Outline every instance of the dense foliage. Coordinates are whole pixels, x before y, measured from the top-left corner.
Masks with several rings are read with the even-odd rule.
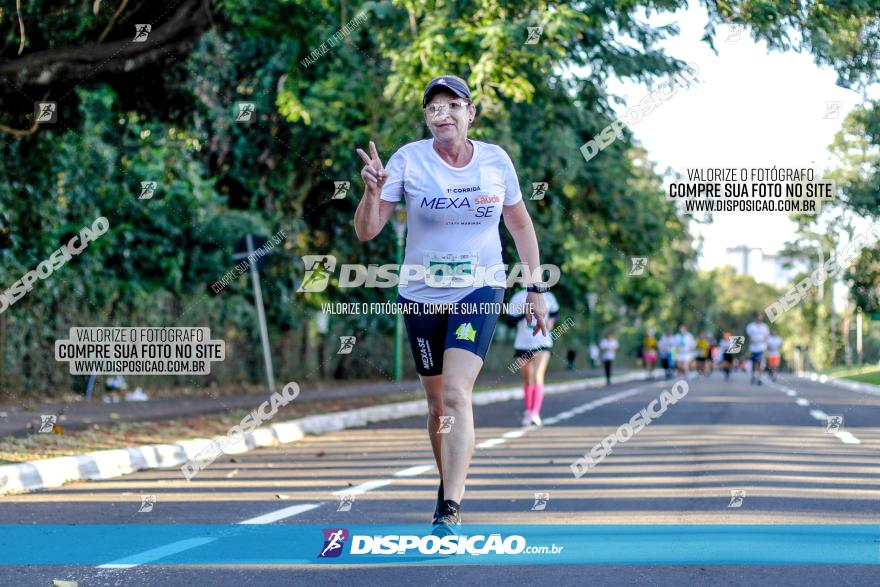
[[[232,269],[235,245],[246,232],[267,236],[284,229],[288,236],[260,272],[279,380],[329,376],[385,379],[391,373],[393,318],[369,316],[331,317],[326,346],[314,319],[322,301],[385,301],[390,290],[329,288],[321,294],[297,294],[304,254],[332,254],[345,263],[393,263],[396,243],[390,226],[372,242],[360,243],[353,234],[352,217],[362,189],[355,149],[374,139],[385,161],[402,144],[425,137],[419,98],[426,81],[441,73],[461,74],[470,81],[479,113],[472,137],[500,144],[511,154],[527,199],[533,182],[549,182],[546,199],[526,202],[537,227],[543,262],[560,264],[564,278],[555,292],[577,325],[565,346],[585,348],[587,291],[599,293],[598,326],[691,321],[694,328],[717,328],[724,319],[706,276],[698,276],[686,221],[665,201],[650,161],[628,133],[587,164],[578,148],[613,120],[612,101],[605,84],[612,76],[656,83],[685,65],[657,48],[657,42],[677,32],[676,27],[654,28],[645,23],[646,13],[684,9],[684,0],[555,3],[533,1],[374,2],[186,0],[176,3],[23,2],[21,16],[8,1],[0,13],[0,174],[0,283],[4,289],[44,259],[74,232],[103,214],[110,220],[110,232],[0,316],[0,384],[25,391],[70,386],[66,370],[53,361],[53,341],[75,325],[207,325],[227,342],[227,360],[208,377],[174,383],[208,384],[260,380],[261,363],[250,281],[246,274],[215,295],[209,287]],[[875,81],[876,8],[866,2],[777,3],[708,2],[707,42],[721,22],[741,22],[777,48],[807,49],[854,85]],[[58,103],[58,123],[33,126],[35,101]],[[336,357],[334,336],[356,334],[363,351]],[[640,280],[627,275],[631,256],[649,257],[649,276]],[[236,123],[237,102],[254,102],[257,114],[255,124]],[[132,43],[136,23],[152,23],[151,41]],[[337,181],[352,183],[346,199],[331,199]],[[153,199],[139,199],[143,181],[158,182]],[[527,27],[543,26],[540,42],[526,45]],[[502,227],[508,262],[517,259],[512,241]],[[346,24],[352,32],[340,41],[328,42]],[[323,45],[330,50],[313,61],[306,59]],[[504,357],[487,367],[503,371]]]

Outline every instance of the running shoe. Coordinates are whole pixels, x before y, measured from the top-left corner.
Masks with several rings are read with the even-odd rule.
[[[441,479],[437,494],[437,499],[435,509],[432,520],[432,524],[437,524],[440,517],[440,512],[444,499],[443,483]]]
[[[542,421],[540,417],[537,413],[532,413],[531,416],[531,423],[538,427],[542,427],[543,425]]]
[[[433,526],[432,534],[439,537],[451,535],[456,535],[461,524],[460,511],[460,504],[452,500],[445,500],[442,504],[439,517]]]
[[[525,427],[529,426],[532,422],[533,418],[533,414],[529,411],[525,411],[522,421],[522,426]]]

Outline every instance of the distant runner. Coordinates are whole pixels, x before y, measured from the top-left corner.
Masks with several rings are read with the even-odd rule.
[[[600,343],[600,347],[607,385],[611,385],[612,368],[619,345],[617,341],[610,332],[606,336]]]
[[[776,381],[776,373],[779,371],[781,363],[781,348],[783,343],[783,339],[775,331],[771,331],[770,335],[767,340],[767,370],[771,380]]]
[[[698,372],[702,375],[707,374],[707,364],[710,358],[710,342],[709,335],[705,332],[700,334],[695,344],[696,352],[696,367]]]
[[[649,378],[653,377],[653,371],[656,365],[658,358],[658,342],[655,336],[655,332],[653,328],[649,328],[647,331],[645,336],[642,341],[642,357],[644,361],[647,374]]]
[[[661,367],[664,372],[664,377],[668,380],[671,376],[671,371],[674,367],[673,358],[673,354],[675,342],[675,337],[670,329],[664,334],[660,339],[658,343],[658,349]]]
[[[525,410],[522,420],[522,426],[542,425],[540,414],[544,396],[544,378],[550,358],[553,341],[550,336],[541,332],[533,334],[534,324],[529,324],[525,309],[527,294],[526,290],[521,290],[512,297],[509,303],[511,307],[506,321],[517,328],[514,346],[514,354],[523,376],[523,387]],[[544,294],[548,310],[547,328],[552,329],[560,310],[558,302],[552,293],[548,292]]]
[[[729,352],[731,341],[732,333],[728,331],[723,334],[722,339],[718,342],[717,357],[717,361],[720,365],[724,373],[724,380],[729,382],[732,365],[733,366],[735,355]]]
[[[763,384],[760,377],[765,352],[769,335],[769,327],[763,322],[764,318],[762,313],[755,314],[755,320],[747,325],[746,332],[749,337],[749,350],[751,357],[751,384],[759,386]]]
[[[694,357],[695,341],[693,335],[689,332],[684,324],[680,324],[679,330],[674,339],[673,351],[675,355],[675,362],[678,373],[681,378],[687,379],[691,362]]]

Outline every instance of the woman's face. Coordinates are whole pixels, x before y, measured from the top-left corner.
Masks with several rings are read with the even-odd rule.
[[[470,122],[475,114],[475,107],[466,100],[448,92],[440,91],[435,93],[425,108],[424,115],[428,127],[435,139],[446,141],[464,140],[467,136],[467,130]]]

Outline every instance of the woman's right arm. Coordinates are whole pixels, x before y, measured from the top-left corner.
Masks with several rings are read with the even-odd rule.
[[[370,156],[358,148],[356,153],[366,162],[361,174],[365,187],[365,191],[356,211],[354,221],[356,233],[360,241],[369,241],[379,234],[386,223],[393,213],[397,203],[384,201],[380,197],[383,187],[389,176],[380,159],[374,142],[370,141]]]
[[[369,187],[367,187],[355,213],[355,231],[360,241],[369,241],[379,234],[394,212],[398,203],[385,201],[380,199],[379,192],[371,193]]]

